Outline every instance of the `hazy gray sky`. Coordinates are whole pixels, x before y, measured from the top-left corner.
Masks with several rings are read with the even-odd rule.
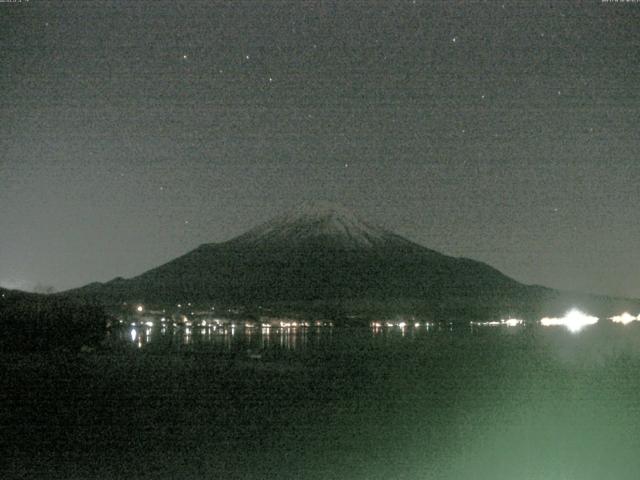
[[[226,240],[303,200],[329,199],[430,248],[487,262],[520,281],[568,289],[640,296],[640,201],[640,134],[640,3],[558,2],[301,1],[33,1],[0,5],[0,285],[30,289],[37,284],[54,286],[57,290],[142,273],[203,243]]]

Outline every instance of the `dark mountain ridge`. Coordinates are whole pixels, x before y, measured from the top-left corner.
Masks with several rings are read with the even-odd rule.
[[[523,285],[484,263],[464,258],[454,258],[424,247],[386,230],[363,221],[347,210],[330,204],[304,204],[299,207],[264,223],[235,238],[223,243],[204,244],[180,257],[131,279],[118,278],[106,283],[95,283],[64,293],[110,304],[128,301],[168,304],[185,301],[250,305],[288,304],[303,305],[307,303],[358,306],[386,303],[403,310],[409,305],[419,313],[434,317],[487,317],[507,314],[538,315],[541,311],[567,309],[578,301],[602,311],[618,301],[607,297],[563,293],[542,287]]]

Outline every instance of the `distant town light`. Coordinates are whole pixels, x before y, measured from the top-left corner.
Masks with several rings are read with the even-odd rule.
[[[524,324],[524,321],[520,319],[512,318],[508,318],[510,319],[505,319],[501,320],[501,324],[505,325],[509,327],[514,327],[519,326]]]
[[[640,320],[640,315],[636,317],[632,315],[627,312],[622,313],[624,314],[614,316],[609,319],[616,323],[620,323],[624,325],[626,325],[634,321],[639,320]]]
[[[486,321],[482,322],[478,321],[473,321],[469,323],[473,326],[491,327],[495,327],[499,326],[504,325],[503,321]]]
[[[136,308],[137,312],[143,312],[144,309],[142,305],[138,305]]]
[[[546,326],[563,326],[573,333],[576,333],[583,329],[585,326],[592,325],[598,322],[599,318],[590,316],[576,309],[572,309],[563,318],[555,318],[545,317],[540,320],[541,325]]]

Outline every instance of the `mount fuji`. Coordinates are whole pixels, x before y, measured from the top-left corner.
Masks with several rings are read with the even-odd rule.
[[[363,220],[354,213],[340,206],[327,203],[305,203],[226,242],[204,244],[180,257],[131,279],[117,278],[107,283],[94,283],[64,294],[113,305],[126,301],[168,304],[188,301],[201,304],[268,305],[307,310],[338,309],[343,312],[410,312],[436,318],[479,318],[500,315],[536,315],[542,312],[559,312],[578,303],[607,310],[617,299],[579,294],[568,294],[543,287],[524,285],[481,262],[444,255]]]

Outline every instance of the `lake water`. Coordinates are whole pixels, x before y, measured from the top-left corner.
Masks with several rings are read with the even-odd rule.
[[[488,327],[326,328],[223,328],[219,330],[196,328],[128,327],[112,333],[109,350],[70,356],[3,356],[5,458],[12,458],[4,478],[109,478],[378,479],[637,479],[640,468],[640,324],[616,325],[603,321],[573,333],[562,327]]]

